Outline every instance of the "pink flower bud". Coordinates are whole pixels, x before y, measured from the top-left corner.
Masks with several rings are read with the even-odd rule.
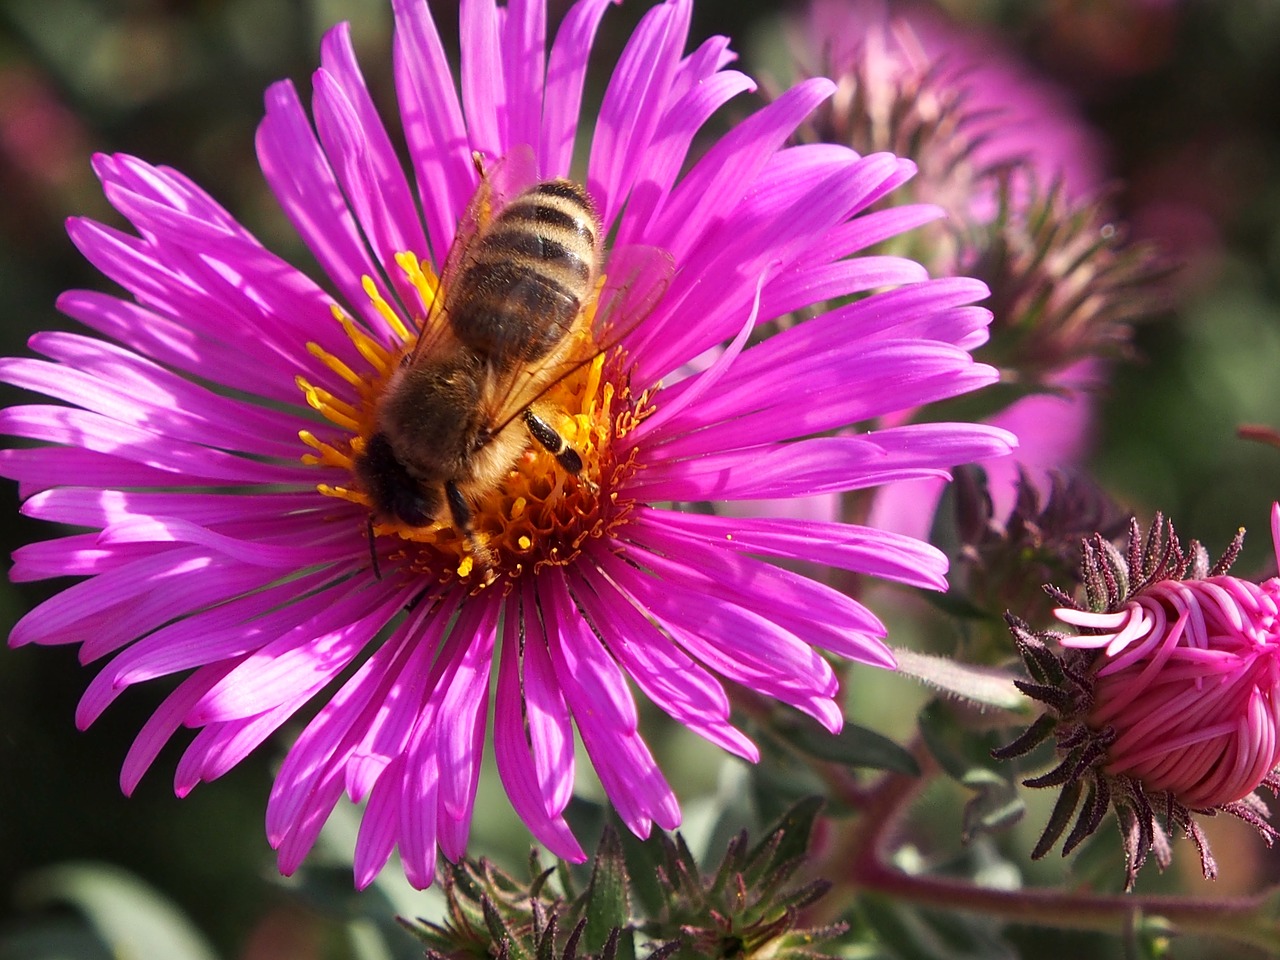
[[[1085,719],[1094,730],[1112,729],[1116,734],[1106,753],[1105,772],[1138,779],[1149,792],[1168,792],[1188,808],[1203,810],[1243,799],[1255,790],[1280,761],[1280,624],[1277,619],[1280,577],[1258,584],[1227,574],[1202,580],[1162,580],[1142,590],[1117,613],[1096,613],[1065,609],[1055,611],[1060,621],[1103,632],[1061,639],[1064,647],[1105,648],[1104,657],[1097,662],[1092,706]],[[1273,513],[1273,534],[1280,520],[1280,505]]]

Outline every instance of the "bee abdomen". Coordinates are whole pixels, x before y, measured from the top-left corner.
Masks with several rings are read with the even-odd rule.
[[[515,198],[509,206],[500,213],[493,225],[494,233],[507,229],[520,230],[557,240],[565,246],[581,253],[583,257],[594,258],[597,242],[597,216],[582,187],[571,181],[561,179],[539,183]]]
[[[569,333],[592,289],[597,269],[598,220],[583,188],[567,179],[541,182],[516,197],[477,239],[470,262],[459,275],[450,318],[457,337],[466,346],[498,363],[537,360],[547,355]]]
[[[473,264],[462,279],[468,294],[450,315],[455,333],[466,346],[497,361],[532,361],[544,356],[572,330],[581,305],[579,295],[554,278],[543,275],[518,262],[497,260]]]
[[[576,289],[588,283],[591,278],[593,266],[579,251],[552,237],[527,231],[506,229],[487,237],[481,261],[510,259],[532,261],[528,266],[558,280],[562,285]]]

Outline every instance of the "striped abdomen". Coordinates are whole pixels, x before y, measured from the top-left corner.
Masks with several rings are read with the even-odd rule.
[[[597,216],[582,188],[569,180],[558,179],[539,183],[517,196],[475,241],[449,296],[449,315],[455,334],[467,347],[503,366],[510,362],[539,360],[560,343],[572,328],[596,281],[600,229]]]

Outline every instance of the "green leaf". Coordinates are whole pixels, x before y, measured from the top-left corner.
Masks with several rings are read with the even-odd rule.
[[[988,729],[974,730],[969,728],[955,705],[935,700],[921,711],[919,725],[921,736],[941,767],[949,776],[976,793],[966,804],[964,812],[964,839],[966,843],[977,835],[1005,828],[1020,819],[1026,809],[1014,780],[1015,768],[994,760],[990,752],[1002,743],[1004,738],[996,731]]]
[[[925,706],[919,714],[919,730],[925,744],[948,776],[960,782],[976,767],[998,772],[1000,765],[990,754],[990,750],[999,743],[1000,737],[990,729],[973,730],[968,724],[976,718],[963,716],[963,708],[956,704],[936,699]]]
[[[0,938],[0,956],[6,960],[66,960],[71,957],[77,960],[120,960],[94,931],[88,928],[82,919],[64,916],[55,920],[51,918],[15,929],[8,929]]]
[[[973,767],[960,781],[977,794],[966,803],[963,813],[962,841],[968,843],[977,835],[994,832],[1008,827],[1019,821],[1025,813],[1026,806],[1015,783],[1001,774],[979,767]]]
[[[772,730],[798,751],[816,759],[848,766],[863,767],[919,776],[919,767],[909,752],[892,740],[878,733],[847,722],[840,734],[831,734],[810,719],[789,714],[774,721]]]
[[[621,843],[630,884],[630,891],[645,916],[656,917],[668,902],[668,888],[662,883],[662,872],[666,865],[666,855],[664,849],[665,836],[655,831],[648,839],[642,840],[627,830],[617,832]]]
[[[1017,952],[1001,935],[994,921],[953,913],[912,908],[880,896],[864,895],[860,902],[859,909],[868,926],[874,931],[877,940],[898,960],[1017,960]]]
[[[812,760],[776,736],[760,736],[763,762],[750,766],[746,772],[749,797],[758,823],[767,823],[781,818],[795,804],[810,796],[823,794],[828,787],[817,774]],[[833,799],[830,813],[834,813],[837,805]],[[753,822],[738,826],[756,826]]]
[[[953,590],[945,593],[920,590],[918,595],[931,606],[951,617],[965,621],[978,621],[995,626],[1002,623],[1001,618],[991,610],[981,607],[966,596]]]
[[[70,905],[83,916],[115,955],[121,957],[161,957],[167,960],[217,960],[214,950],[187,918],[171,901],[130,873],[106,864],[92,863],[70,863],[40,870],[22,881],[18,889],[18,899],[23,906],[35,909],[58,905]]]

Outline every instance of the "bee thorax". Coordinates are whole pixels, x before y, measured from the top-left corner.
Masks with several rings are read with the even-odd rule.
[[[465,361],[421,365],[399,371],[389,385],[378,413],[378,424],[396,458],[410,474],[423,481],[438,482],[458,476],[473,448],[474,439],[484,426],[483,413],[479,408],[482,383],[474,364]]]

